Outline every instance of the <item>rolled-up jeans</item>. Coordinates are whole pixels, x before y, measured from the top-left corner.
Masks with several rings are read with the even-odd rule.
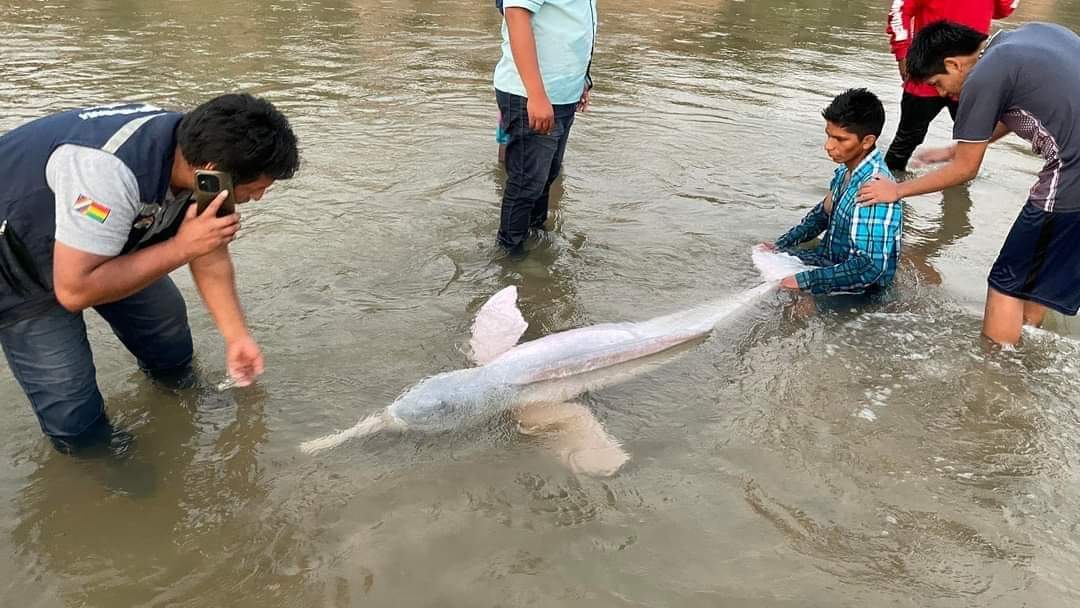
[[[502,202],[498,244],[513,253],[521,253],[530,228],[543,228],[548,212],[550,186],[560,174],[564,155],[577,104],[554,105],[555,125],[549,133],[543,135],[530,129],[527,108],[527,98],[496,90],[496,97],[502,118],[502,128],[509,135],[505,156],[507,178]]]
[[[42,430],[60,450],[69,443],[78,443],[83,436],[97,435],[108,425],[102,396],[96,381],[96,371],[82,313],[72,313],[57,304],[44,312],[0,328],[0,342],[12,373],[28,398]],[[137,293],[116,302],[96,306],[95,310],[108,322],[114,333],[135,357],[144,372],[167,383],[173,383],[190,373],[194,349],[183,297],[171,279],[164,277]]]

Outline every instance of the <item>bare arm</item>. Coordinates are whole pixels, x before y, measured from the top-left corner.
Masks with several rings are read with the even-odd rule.
[[[954,143],[947,146],[921,149],[914,155],[913,160],[917,162],[919,166],[941,163],[950,161],[954,159],[957,149],[958,144]],[[988,143],[994,143],[1012,132],[1005,124],[998,121]]]
[[[528,112],[530,128],[541,133],[547,133],[554,127],[554,111],[548,98],[539,66],[535,39],[532,28],[532,14],[527,9],[519,7],[508,7],[504,10],[510,41],[510,45],[515,65],[525,87],[528,100]]]
[[[187,254],[174,239],[128,255],[110,257],[97,255],[81,251],[58,242],[54,246],[54,262],[53,279],[56,298],[65,309],[75,312],[98,305],[119,300],[138,292],[187,262]]]
[[[973,143],[963,142],[957,144],[951,160],[944,167],[913,180],[897,183],[887,179],[876,178],[861,188],[856,201],[861,204],[872,204],[889,203],[909,197],[944,190],[950,187],[968,182],[976,177],[990,141]],[[995,130],[995,137],[999,133]]]
[[[219,219],[215,214],[227,194],[223,193],[213,200],[204,215],[196,216],[195,205],[190,206],[177,235],[167,241],[130,254],[111,257],[85,252],[57,241],[54,246],[53,283],[57,299],[65,309],[75,312],[104,303],[116,301],[135,293],[188,262],[232,240],[239,227],[239,217],[235,214]]]
[[[263,372],[264,364],[263,356],[247,325],[236,289],[234,269],[227,245],[223,245],[217,249],[190,262],[189,267],[199,293],[226,343],[226,360],[229,373],[239,387],[248,385]]]
[[[189,267],[198,291],[224,339],[228,342],[241,338],[249,334],[235,286],[234,268],[227,246],[223,246],[212,252],[190,261]]]
[[[893,201],[917,195],[940,191],[953,186],[965,183],[975,178],[981,165],[989,142],[972,143],[962,142],[957,144],[955,154],[951,162],[937,170],[915,179],[898,184],[898,194]]]

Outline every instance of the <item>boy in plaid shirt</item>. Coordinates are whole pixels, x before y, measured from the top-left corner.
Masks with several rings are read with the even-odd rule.
[[[903,210],[902,201],[873,206],[859,206],[855,199],[861,186],[878,175],[891,176],[876,142],[884,126],[885,112],[882,103],[874,94],[864,89],[851,89],[836,97],[822,114],[826,122],[826,152],[832,160],[840,164],[834,174],[828,195],[806,215],[802,222],[772,243],[762,243],[762,247],[769,250],[783,250],[818,268],[785,278],[781,284],[783,288],[810,292],[817,295],[876,291],[890,286],[895,273],[900,250]],[[818,237],[823,233],[820,243],[815,249],[798,249],[794,247]]]

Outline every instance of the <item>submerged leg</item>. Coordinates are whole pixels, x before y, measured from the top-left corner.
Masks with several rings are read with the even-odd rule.
[[[1031,301],[1024,301],[1023,318],[1024,325],[1036,327],[1041,327],[1049,308],[1045,306]]]
[[[555,452],[560,459],[576,473],[594,476],[610,476],[629,460],[629,456],[617,440],[608,433],[589,409],[578,403],[535,403],[515,408],[513,413],[518,423],[519,431],[526,435],[542,437],[547,447]]]
[[[1019,343],[1023,322],[1024,300],[1009,296],[991,287],[988,290],[984,313],[983,334],[998,345],[1005,345],[1014,346]]]

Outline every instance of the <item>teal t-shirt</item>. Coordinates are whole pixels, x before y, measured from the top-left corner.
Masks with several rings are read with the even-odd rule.
[[[560,105],[578,102],[584,90],[586,73],[590,62],[597,23],[596,0],[503,0],[503,11],[516,6],[532,12],[532,27],[536,43],[539,67],[547,94],[552,104]],[[502,56],[495,69],[494,86],[500,91],[526,97],[526,91],[513,59],[505,18],[502,25]]]

